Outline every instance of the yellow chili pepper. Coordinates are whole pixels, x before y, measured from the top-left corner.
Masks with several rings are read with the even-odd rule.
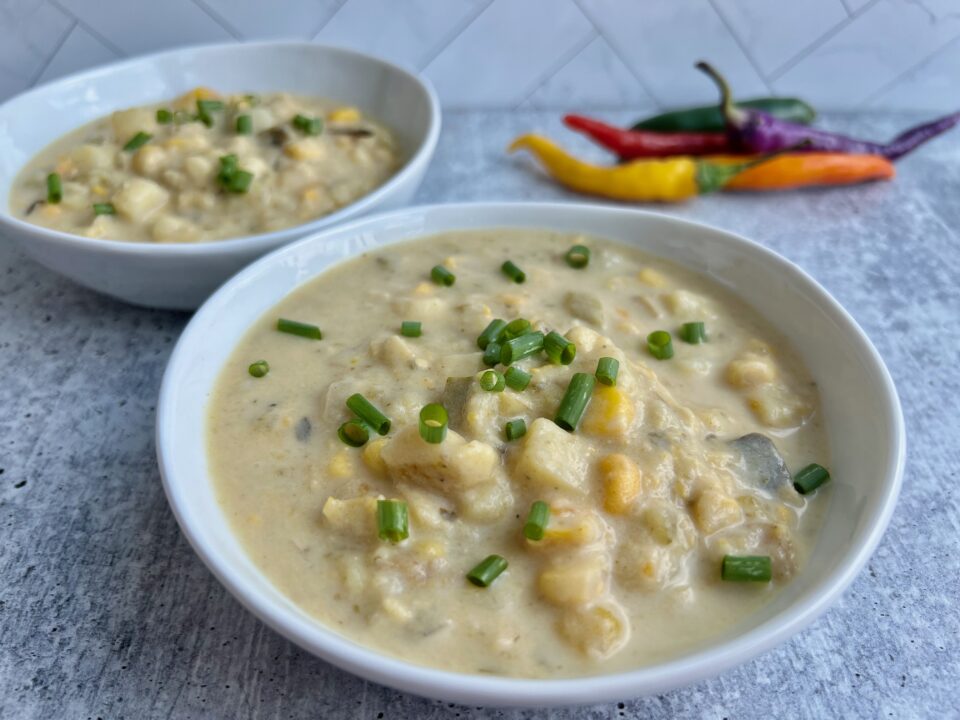
[[[511,153],[521,149],[527,149],[541,162],[552,177],[570,189],[580,192],[619,200],[649,202],[676,202],[720,189],[741,171],[768,158],[764,157],[733,164],[714,163],[685,156],[679,156],[663,159],[642,159],[614,166],[598,166],[587,163],[572,156],[548,138],[534,134],[527,134],[516,138],[507,150]]]

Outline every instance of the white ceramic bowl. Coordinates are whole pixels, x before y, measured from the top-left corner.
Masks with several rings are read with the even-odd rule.
[[[176,309],[194,309],[221,283],[255,258],[294,239],[357,216],[407,205],[417,190],[434,151],[440,130],[440,106],[428,82],[393,64],[352,51],[312,44],[274,42],[270,43],[220,45],[185,48],[112,64],[65,78],[24,93],[0,105],[0,233],[18,242],[26,253],[45,266],[85,286],[135,304]],[[406,162],[397,174],[378,189],[334,213],[308,223],[269,233],[199,244],[170,245],[93,239],[47,229],[11,217],[8,200],[13,179],[26,162],[51,142],[74,128],[119,109],[157,102],[177,96],[201,84],[226,92],[259,92],[284,91],[325,97],[358,107],[392,129]]]
[[[717,674],[786,640],[820,615],[851,582],[875,548],[890,518],[900,487],[905,451],[903,420],[895,388],[879,355],[856,323],[828,293],[795,265],[756,243],[717,229],[648,212],[587,205],[555,204],[468,204],[413,208],[354,222],[307,238],[271,254],[238,274],[207,301],[185,329],[166,369],[157,412],[157,450],[167,496],[185,534],[206,565],[241,602],[271,627],[316,655],[366,678],[422,695],[463,703],[533,706],[602,702],[664,691]],[[560,680],[531,680],[460,674],[409,664],[355,644],[309,617],[272,586],[243,551],[215,499],[205,451],[206,406],[215,380],[246,328],[296,287],[338,262],[369,248],[448,230],[492,227],[541,227],[580,232],[616,239],[697,270],[728,286],[790,337],[818,383],[831,447],[831,499],[817,544],[801,574],[743,627],[733,628],[706,646],[670,661],[620,674]]]

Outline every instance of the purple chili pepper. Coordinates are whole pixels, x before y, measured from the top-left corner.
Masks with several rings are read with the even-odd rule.
[[[809,151],[881,155],[890,160],[895,160],[910,152],[923,143],[960,123],[960,111],[907,130],[886,144],[864,141],[780,119],[762,111],[734,105],[728,82],[709,64],[701,61],[695,66],[714,79],[721,92],[721,106],[732,140],[745,151],[753,153],[764,153],[779,150],[803,141],[810,141],[800,150]]]

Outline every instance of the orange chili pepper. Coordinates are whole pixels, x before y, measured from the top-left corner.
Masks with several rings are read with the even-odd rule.
[[[875,180],[889,180],[895,176],[895,168],[891,162],[879,155],[808,152],[784,154],[744,170],[729,181],[723,189],[760,191],[777,190],[814,186],[846,185]],[[718,164],[731,164],[744,162],[745,156],[719,155],[702,158]]]

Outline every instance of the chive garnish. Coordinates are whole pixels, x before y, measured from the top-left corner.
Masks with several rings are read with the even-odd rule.
[[[419,431],[422,438],[427,442],[433,444],[437,444],[442,443],[446,435],[448,422],[448,415],[446,410],[441,404],[433,403],[423,407],[420,413],[419,420]]]
[[[229,179],[225,186],[228,191],[232,193],[246,193],[248,190],[254,176],[252,173],[242,170],[236,170]]]
[[[553,421],[561,428],[572,433],[577,427],[590,399],[595,383],[594,376],[581,372],[573,375]]]
[[[570,267],[578,269],[585,267],[589,264],[590,258],[590,249],[583,245],[574,245],[569,249],[565,255],[565,260]]]
[[[800,470],[794,477],[793,482],[795,490],[801,494],[808,494],[826,482],[830,480],[830,475],[828,470],[819,464],[813,463]]]
[[[500,351],[500,362],[505,365],[509,365],[524,358],[537,353],[543,349],[544,339],[543,333],[534,331],[509,340],[502,345]]]
[[[487,370],[480,376],[480,385],[483,390],[490,392],[500,392],[504,390],[505,386],[505,379],[502,374],[494,370]]]
[[[665,360],[673,357],[674,353],[671,336],[669,332],[662,330],[658,330],[649,334],[647,338],[647,343],[650,354],[660,360]]]
[[[723,581],[746,582],[769,582],[772,577],[772,565],[770,556],[739,556],[727,555],[723,558],[721,570],[721,577]]]
[[[504,376],[506,385],[516,391],[524,391],[531,381],[532,375],[516,366],[510,366],[506,371]]]
[[[481,350],[485,350],[490,342],[494,342],[498,343],[507,324],[503,319],[494,319],[488,325],[481,334],[477,337],[477,345]]]
[[[441,265],[436,265],[431,270],[431,278],[435,283],[446,286],[452,286],[456,280],[455,275],[446,268]]]
[[[378,500],[377,509],[378,537],[393,543],[397,543],[409,537],[407,503],[400,500]]]
[[[156,111],[156,119],[157,123],[162,124],[169,124],[173,121],[174,117],[174,113],[168,109],[161,108]]]
[[[546,502],[538,500],[533,503],[529,512],[528,517],[524,526],[524,536],[528,539],[536,541],[542,540],[548,523],[550,510],[549,506]]]
[[[508,323],[503,330],[502,341],[507,341],[530,332],[532,328],[530,321],[523,318],[516,318]]]
[[[345,422],[339,427],[337,432],[340,440],[345,444],[351,447],[361,447],[369,440],[370,432],[370,426],[358,417]]]
[[[62,185],[61,176],[57,173],[49,173],[46,180],[47,188],[47,202],[51,204],[56,204],[62,201]]]
[[[492,367],[499,363],[501,358],[502,350],[500,343],[496,342],[490,342],[486,347],[483,354],[482,359],[483,364],[489,367]]]
[[[527,430],[525,422],[522,418],[509,421],[505,424],[505,436],[507,441],[512,441],[520,438],[525,435]]]
[[[292,120],[292,124],[295,128],[308,135],[314,136],[320,134],[323,129],[323,121],[319,118],[312,118],[298,113]]]
[[[604,385],[615,386],[617,379],[619,368],[619,361],[614,358],[608,357],[601,357],[598,362],[597,370],[595,374],[597,380]]]
[[[277,331],[317,340],[322,340],[322,332],[318,326],[282,318],[277,320]]]
[[[355,393],[346,399],[346,406],[358,416],[362,420],[368,424],[380,435],[385,435],[389,432],[391,425],[391,421],[378,409],[371,403],[361,393]]]
[[[408,337],[420,337],[422,333],[422,325],[420,321],[401,321],[401,335]]]
[[[248,366],[248,371],[250,375],[256,378],[263,378],[269,371],[269,363],[265,360],[258,360]]]
[[[146,132],[140,131],[133,136],[123,147],[124,151],[132,152],[140,148],[152,139],[152,135]]]
[[[117,214],[113,203],[95,203],[92,205],[95,216],[106,215],[112,215]]]
[[[501,574],[508,568],[508,562],[501,556],[494,554],[489,556],[471,570],[467,575],[467,579],[474,585],[480,587],[487,587]]]
[[[524,272],[515,264],[512,261],[508,260],[502,264],[501,269],[505,275],[516,283],[521,284],[525,282],[526,276]]]
[[[559,364],[568,365],[572,363],[576,355],[576,345],[555,331],[551,331],[544,339],[543,346],[545,352],[549,360],[554,364]]]
[[[251,135],[253,130],[252,117],[245,114],[237,116],[235,126],[237,134],[244,135]]]
[[[690,344],[699,344],[706,342],[705,323],[700,321],[684,323],[681,328],[680,335],[681,339]]]
[[[197,109],[197,118],[206,126],[210,128],[213,124],[212,112],[222,110],[224,106],[222,101],[206,99],[198,99],[196,103]]]

